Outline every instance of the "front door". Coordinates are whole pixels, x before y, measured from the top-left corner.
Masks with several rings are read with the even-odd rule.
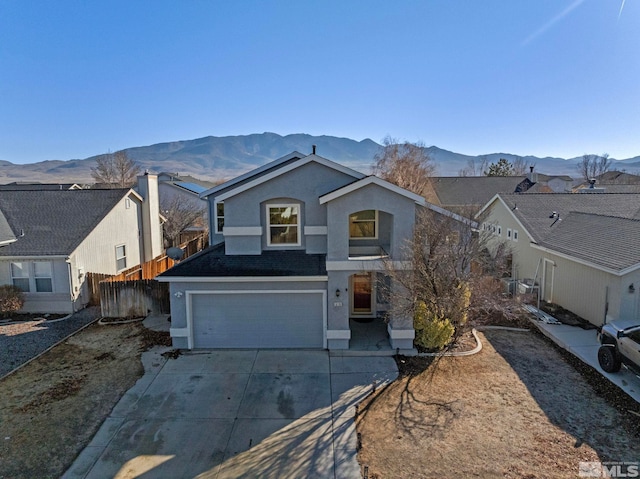
[[[375,296],[374,290],[375,290],[371,272],[362,274],[356,274],[351,277],[350,311],[353,316],[360,316],[371,317],[375,315],[375,304],[374,300]]]

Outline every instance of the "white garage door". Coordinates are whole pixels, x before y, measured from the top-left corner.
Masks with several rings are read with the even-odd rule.
[[[320,291],[303,292],[287,291],[259,291],[255,292],[235,291],[233,292],[220,292],[191,295],[193,338],[194,348],[323,348],[324,330],[324,294]]]

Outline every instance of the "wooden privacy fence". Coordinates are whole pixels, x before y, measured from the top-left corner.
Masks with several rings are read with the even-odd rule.
[[[172,267],[176,263],[165,255],[161,255],[147,262],[128,269],[116,275],[111,275],[95,273],[88,273],[86,281],[90,296],[90,304],[101,306],[102,317],[115,318],[125,317],[129,318],[145,316],[151,312],[168,314],[170,310],[168,283],[160,283],[153,278]],[[204,249],[208,243],[208,235],[204,234],[180,246],[184,252],[184,259]]]
[[[170,313],[169,291],[167,283],[161,283],[155,280],[136,280],[132,281],[104,281],[100,283],[100,300],[102,316],[108,318],[135,318],[144,317],[151,313],[162,313],[166,314]]]

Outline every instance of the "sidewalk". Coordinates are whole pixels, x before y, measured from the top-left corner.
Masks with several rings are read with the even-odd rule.
[[[591,330],[585,330],[579,327],[560,324],[548,324],[531,317],[532,323],[536,325],[543,334],[548,337],[561,347],[570,352],[595,369],[624,391],[630,396],[640,403],[640,378],[624,367],[617,373],[606,373],[600,368],[597,357],[597,353],[600,345],[597,338],[597,332],[595,329]]]

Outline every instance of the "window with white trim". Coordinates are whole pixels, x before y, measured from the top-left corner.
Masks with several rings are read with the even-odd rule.
[[[268,204],[266,213],[267,219],[267,243],[269,246],[300,245],[300,221],[299,206],[296,204]]]
[[[12,282],[12,284],[24,292],[50,293],[53,292],[53,270],[51,261],[36,261],[32,262],[12,262],[10,266]]]
[[[219,234],[223,233],[224,221],[224,203],[220,202],[215,204],[216,219],[216,233],[220,233]]]
[[[126,257],[126,246],[124,245],[118,245],[120,246],[116,246],[116,269],[119,271],[126,269],[127,264]]]
[[[11,262],[11,268],[12,284],[24,292],[30,292],[30,283],[28,267],[28,263],[22,262]]]
[[[512,231],[511,229],[507,229],[507,239],[509,239],[509,241],[512,237]]]
[[[53,292],[52,269],[51,262],[47,261],[37,261],[33,263],[34,267],[35,291],[38,292]]]
[[[518,230],[513,230],[513,241],[518,241]]]
[[[501,226],[498,226],[497,229],[497,235],[500,236],[502,235],[502,230]]]
[[[349,217],[349,231],[350,239],[376,239],[378,236],[378,214],[377,210],[364,210],[351,214]]]

